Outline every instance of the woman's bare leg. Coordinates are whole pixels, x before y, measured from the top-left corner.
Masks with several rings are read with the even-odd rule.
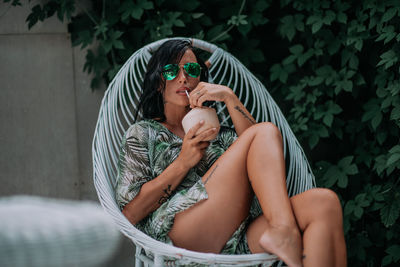
[[[309,194],[304,197],[300,195],[292,197],[292,206],[300,228],[305,230],[303,234],[304,253],[306,256],[303,263],[307,266],[346,266],[346,249],[343,230],[342,215],[342,209],[338,198],[334,192],[328,189],[318,189],[314,190],[310,190]]]
[[[248,214],[252,196],[251,184],[260,202],[266,220],[269,224],[267,242],[264,242],[264,249],[279,256],[288,264],[292,266],[301,266],[301,242],[300,235],[287,194],[285,179],[285,171],[281,136],[277,127],[269,123],[261,123],[247,129],[229,149],[217,160],[203,178],[209,198],[176,215],[174,224],[169,234],[175,245],[198,251],[219,253],[226,242]]]
[[[259,134],[259,138],[255,138],[249,150],[247,163],[248,175],[254,191],[262,208],[264,216],[269,225],[260,239],[260,244],[266,252],[275,254],[283,260],[290,266],[301,266],[301,260],[302,246],[300,233],[296,223],[286,187],[285,161],[284,160],[282,140],[281,134],[277,128],[271,124],[267,124],[268,129]]]
[[[335,266],[337,267],[346,266],[346,248],[343,231],[342,214],[340,203],[335,193],[331,190],[318,188],[309,190],[295,196],[290,199],[300,229],[303,233],[303,238],[304,256],[303,263],[305,267],[320,266]],[[258,253],[264,251],[259,242],[260,238],[269,226],[265,218],[260,216],[250,224],[247,233],[247,238],[250,250],[254,253]]]

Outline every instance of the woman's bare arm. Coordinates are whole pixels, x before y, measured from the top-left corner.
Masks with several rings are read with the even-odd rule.
[[[201,107],[205,101],[218,101],[223,102],[226,104],[237,134],[239,136],[248,128],[254,124],[256,124],[256,122],[249,112],[240,101],[233,91],[228,87],[223,85],[206,83],[207,82],[200,82],[194,90],[190,94],[190,99],[189,99],[191,107]]]
[[[209,129],[202,132],[196,136],[194,136],[198,129],[203,125],[204,121],[198,123],[190,129],[184,138],[181,151],[177,159],[173,162],[158,176],[152,180],[144,184],[137,195],[123,208],[122,212],[132,224],[136,224],[152,212],[159,208],[161,204],[168,200],[172,193],[181,182],[191,168],[197,164],[203,156],[205,151],[209,144],[209,142],[205,142],[209,136],[214,134],[216,129]]]
[[[186,175],[189,169],[188,169],[177,159],[170,165],[156,178],[144,184],[136,197],[125,206],[122,212],[129,221],[133,224],[137,223],[159,207],[163,203],[167,200]]]
[[[257,123],[256,122],[255,120],[250,113],[244,106],[238,98],[232,91],[232,94],[231,94],[226,98],[225,103],[227,107],[228,111],[230,115],[236,131],[239,137],[247,128]]]

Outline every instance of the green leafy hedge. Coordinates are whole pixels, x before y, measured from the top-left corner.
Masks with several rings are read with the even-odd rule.
[[[400,111],[400,1],[288,0],[279,1],[265,0],[190,0],[154,0],[121,0],[91,1],[91,8],[85,8],[80,1],[68,0],[51,0],[43,4],[34,6],[27,20],[30,27],[43,20],[56,14],[59,19],[68,21],[73,45],[84,47],[93,44],[98,44],[87,51],[85,71],[95,74],[92,84],[93,89],[104,81],[109,82],[124,62],[135,50],[152,41],[171,36],[190,36],[213,42],[235,55],[265,84],[279,104],[306,152],[316,175],[318,185],[331,188],[339,194],[344,208],[344,225],[348,249],[349,266],[386,266],[400,264],[400,228],[398,222],[400,206],[400,145],[399,141]],[[20,5],[18,0],[2,0],[13,5]]]

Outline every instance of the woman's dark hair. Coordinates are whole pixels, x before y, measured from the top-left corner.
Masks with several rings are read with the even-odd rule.
[[[192,45],[190,40],[186,39],[175,39],[173,40],[169,40],[165,42],[155,51],[147,65],[147,70],[145,74],[143,85],[143,92],[141,96],[138,108],[136,113],[135,120],[137,119],[138,113],[142,110],[143,119],[155,119],[161,122],[165,121],[163,97],[162,93],[165,91],[165,80],[162,76],[163,67],[168,64],[175,64],[179,62],[187,49],[191,49],[202,69],[200,77],[200,81],[208,81],[208,69],[204,63],[200,58],[197,51]]]

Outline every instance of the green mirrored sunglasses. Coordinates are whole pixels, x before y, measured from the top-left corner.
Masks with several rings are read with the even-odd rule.
[[[167,80],[173,80],[178,75],[180,68],[178,64],[168,64],[163,67],[163,72],[162,70],[163,77]],[[190,62],[183,65],[183,70],[184,68],[185,73],[191,77],[196,78],[201,74],[201,67],[198,63],[192,62]]]

